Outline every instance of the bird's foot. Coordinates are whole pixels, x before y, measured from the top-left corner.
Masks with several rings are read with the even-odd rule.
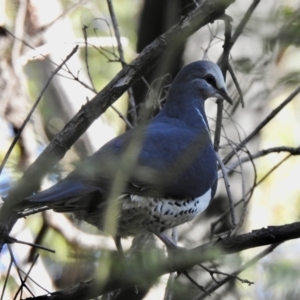
[[[173,252],[173,251],[180,250],[185,250],[184,248],[180,247],[174,243],[174,241],[167,236],[167,235],[163,233],[159,233],[159,234],[154,233],[165,245],[169,254]]]
[[[121,237],[117,235],[117,236],[114,237],[115,244],[117,249],[118,253],[123,260],[124,258],[124,262],[126,259],[122,245],[121,241]]]

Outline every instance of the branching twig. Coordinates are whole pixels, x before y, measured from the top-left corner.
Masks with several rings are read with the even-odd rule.
[[[211,242],[193,249],[182,251],[174,251],[171,258],[166,259],[161,257],[154,253],[147,251],[147,253],[139,253],[139,255],[126,262],[126,268],[121,258],[116,257],[114,261],[114,266],[111,270],[110,277],[104,282],[99,283],[94,280],[86,282],[82,282],[70,288],[35,298],[36,300],[73,299],[75,296],[77,300],[90,299],[115,289],[142,284],[151,281],[164,274],[176,271],[181,271],[189,269],[197,264],[209,261],[223,254],[229,254],[256,247],[268,245],[272,245],[259,256],[260,258],[270,252],[270,249],[274,249],[278,244],[291,239],[295,239],[300,237],[300,222],[279,226],[272,226],[240,235],[226,238],[222,240]],[[231,275],[236,275],[242,271],[251,261],[240,268],[241,269]],[[225,283],[232,278],[227,278],[219,282],[221,284]],[[206,291],[211,293],[210,289]]]
[[[287,152],[291,154],[292,155],[300,155],[300,147],[295,148],[293,147],[280,146],[278,147],[274,147],[266,149],[261,150],[254,154],[249,154],[248,156],[241,158],[231,164],[226,166],[227,171],[225,172],[228,173],[235,169],[239,165],[264,156],[272,153]],[[223,173],[219,173],[219,178],[223,178]]]
[[[20,279],[22,286],[24,286],[29,292],[32,296],[34,296],[30,290],[26,285],[24,282],[20,273],[20,268],[19,268],[14,256],[10,246],[8,244],[8,248],[10,255],[11,259],[13,263],[16,267],[19,279]]]
[[[225,33],[224,50],[222,54],[218,60],[218,64],[219,64],[223,73],[224,78],[226,79],[226,70],[230,69],[229,64],[229,57],[230,51],[232,47],[236,41],[238,37],[242,32],[245,26],[249,20],[252,14],[259,2],[259,0],[254,0],[252,4],[249,8],[244,17],[240,23],[237,27],[233,35],[231,37],[231,18],[226,15],[223,16],[225,27]],[[220,142],[221,130],[222,119],[223,105],[223,100],[218,100],[218,104],[217,119],[215,133],[214,144],[214,148],[217,152],[219,147]],[[239,85],[237,83],[236,87],[240,95],[242,95]],[[231,78],[235,81],[234,77]]]
[[[32,269],[36,262],[39,256],[39,254],[36,254],[36,255],[28,271],[25,275],[25,278],[23,279],[21,284],[18,290],[15,295],[14,300],[15,300],[20,292],[22,292],[22,290],[24,286],[28,289],[28,288],[25,283],[26,281],[29,277],[30,273],[32,270]],[[30,293],[32,294],[31,291]]]
[[[269,175],[275,171],[279,166],[289,158],[291,157],[291,154],[290,154],[287,156],[274,166],[273,166],[257,183],[255,179],[255,183],[245,194],[245,196],[249,196],[248,195],[253,193],[255,188],[259,185],[266,179],[267,179]],[[213,232],[214,227],[230,212],[230,209],[229,209],[223,213],[218,219],[211,224],[211,231]],[[242,198],[234,204],[234,207],[236,207],[242,203],[244,203],[244,199]],[[248,203],[251,197],[251,194],[250,197],[248,199],[246,204]],[[221,235],[223,235],[222,233]]]
[[[195,286],[208,296],[210,296],[210,294],[206,291],[204,287],[198,284],[188,273],[189,272],[184,271],[186,272],[183,272],[183,273]]]
[[[228,282],[234,278],[238,279],[237,275],[243,271],[256,263],[261,259],[271,253],[274,249],[280,245],[280,243],[278,243],[270,246],[266,249],[260,253],[243,265],[237,270],[231,274],[226,278],[220,281],[212,287],[208,288],[208,293],[212,293],[220,287]],[[203,293],[203,294],[196,297],[192,300],[201,300],[206,298],[206,294]],[[245,282],[245,283],[252,284],[254,283],[246,281]]]
[[[68,67],[66,64],[67,71],[73,78],[75,80],[83,86],[91,91],[95,94],[97,94],[97,92],[95,88],[93,87],[91,87],[80,79],[79,80],[78,74],[76,77],[73,73]],[[110,107],[115,111],[118,115],[126,124],[129,128],[133,128],[133,127],[126,117],[112,104]]]
[[[114,11],[112,0],[107,0],[107,2],[112,22],[114,30],[115,35],[117,40],[118,50],[122,66],[125,67],[126,65],[123,48],[121,42],[119,29],[116,17]],[[136,124],[137,120],[137,114],[135,102],[133,95],[133,92],[131,86],[128,90],[129,99],[131,115],[133,122],[133,124]]]
[[[261,129],[269,123],[283,108],[295,98],[295,96],[299,94],[300,90],[300,86],[298,86],[289,96],[262,121],[247,137],[236,146],[236,150],[240,150],[245,145],[255,136],[259,133]],[[234,151],[231,151],[223,160],[224,164],[226,164],[234,155]]]
[[[238,280],[242,283],[248,283],[246,284],[251,285],[255,283],[245,279],[243,279],[239,277],[234,274],[231,274],[223,272],[217,270],[213,270],[209,269],[202,264],[199,264],[199,266],[209,273],[213,281],[218,284],[221,282],[215,278],[214,274],[223,275],[229,277],[233,279],[237,279]]]

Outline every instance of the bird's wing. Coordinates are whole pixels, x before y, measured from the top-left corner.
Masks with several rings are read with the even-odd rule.
[[[180,134],[177,126],[170,126],[170,123],[151,123],[146,127],[130,131],[114,139],[108,143],[82,163],[74,172],[70,174],[67,178],[75,180],[79,180],[89,185],[96,186],[109,193],[114,187],[115,180],[120,180],[122,186],[121,193],[129,193],[154,197],[174,197],[180,199],[186,197],[195,197],[200,196],[208,190],[216,179],[216,161],[209,136],[204,129],[204,133],[198,132],[193,132],[189,129],[180,127]],[[206,165],[213,165],[206,173]]]
[[[90,185],[81,181],[75,181],[66,179],[59,182],[53,186],[47,189],[27,197],[22,201],[18,207],[21,210],[42,207],[47,206],[57,211],[64,212],[72,212],[76,206],[76,210],[84,210],[88,208],[93,206],[97,206],[102,199],[102,193],[100,188],[95,186]],[[77,201],[79,200],[83,200],[84,197],[85,201]]]
[[[43,191],[39,192],[27,197],[17,207],[21,210],[47,206],[59,211],[72,211],[75,206],[77,211],[79,207],[83,209],[98,206],[101,202],[107,198],[112,190],[114,181],[120,169],[121,160],[126,148],[130,143],[130,139],[136,130],[132,130],[114,139],[78,165],[76,169],[65,178],[53,186]],[[134,193],[139,194],[139,192],[144,190],[144,186],[132,183],[126,178],[124,193]]]
[[[214,181],[214,172],[204,176],[198,172],[203,172],[203,162],[193,164],[200,154],[207,163],[207,154],[204,150],[209,148],[211,143],[209,137],[205,139],[200,135],[199,139],[201,143],[194,143],[195,135],[189,130],[182,132],[178,141],[178,128],[162,123],[153,125],[131,130],[109,142],[91,156],[85,160],[72,172],[66,178],[47,190],[35,194],[25,199],[27,202],[43,204],[60,210],[71,211],[74,204],[83,208],[96,206],[106,199],[115,188],[120,189],[120,194],[133,194],[151,197],[171,197],[181,199],[191,198],[202,195],[210,188]],[[201,188],[199,180],[203,181],[202,176],[207,183]],[[190,167],[190,171],[186,172],[186,167]]]

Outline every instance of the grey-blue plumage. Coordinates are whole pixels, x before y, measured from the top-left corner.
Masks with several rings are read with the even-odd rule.
[[[143,232],[152,232],[159,235],[165,230],[191,220],[205,209],[215,194],[217,185],[217,164],[204,109],[204,103],[207,98],[216,96],[221,97],[231,103],[231,99],[227,96],[225,83],[221,71],[217,65],[208,61],[198,61],[184,67],[176,77],[168,93],[166,104],[156,117],[146,124],[133,129],[110,141],[91,156],[85,160],[63,180],[47,190],[34,194],[23,201],[24,207],[30,208],[40,206],[46,206],[60,212],[73,212],[77,218],[82,219],[102,229],[108,202],[116,187],[119,193],[113,201],[117,201],[119,209],[114,217],[117,223],[117,235],[123,237]]]

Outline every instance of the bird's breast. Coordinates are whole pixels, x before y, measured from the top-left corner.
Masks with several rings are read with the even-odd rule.
[[[119,219],[119,223],[118,234],[123,237],[134,235],[138,233],[147,232],[160,233],[169,228],[171,228],[192,220],[199,214],[205,210],[209,204],[212,197],[212,191],[210,188],[206,193],[196,198],[181,200],[147,197],[134,195],[128,195],[122,199],[122,204]]]

